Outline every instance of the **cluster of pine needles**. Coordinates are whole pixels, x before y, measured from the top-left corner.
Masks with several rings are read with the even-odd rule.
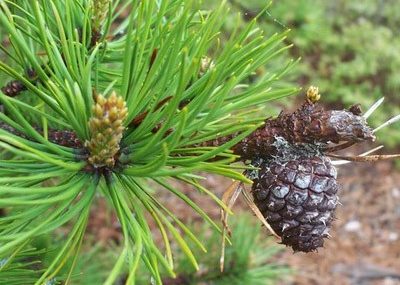
[[[176,274],[172,248],[177,246],[194,268],[199,268],[194,249],[206,250],[200,239],[164,205],[157,198],[157,191],[167,191],[181,199],[218,232],[220,228],[199,206],[170,183],[170,179],[177,180],[210,197],[217,207],[227,208],[212,192],[201,185],[202,173],[212,173],[245,182],[250,182],[242,173],[245,166],[233,163],[239,157],[229,149],[263,123],[264,115],[259,111],[267,106],[267,102],[296,93],[298,89],[275,84],[291,69],[292,61],[283,66],[274,67],[257,82],[249,84],[248,78],[260,67],[266,65],[289,47],[283,43],[287,32],[266,36],[257,26],[257,16],[245,27],[238,27],[221,46],[219,32],[228,13],[223,2],[214,11],[203,11],[199,2],[178,0],[147,1],[73,0],[63,1],[27,0],[0,1],[0,33],[6,36],[0,46],[0,72],[3,84],[0,100],[2,106],[0,136],[0,206],[4,212],[0,220],[0,259],[4,261],[0,270],[21,278],[21,284],[52,284],[61,271],[66,272],[63,284],[72,284],[72,273],[79,262],[81,249],[85,244],[85,233],[93,200],[103,196],[121,223],[123,242],[116,259],[103,284],[113,284],[124,268],[128,268],[126,283],[133,284],[140,262],[145,265],[155,284],[162,284],[161,271],[173,278]],[[29,243],[38,237],[58,232],[68,228],[61,245],[34,281],[27,281],[12,261],[29,254]],[[218,146],[195,147],[205,141],[236,133],[235,139]],[[154,241],[149,219],[156,225],[162,237],[161,244]]]

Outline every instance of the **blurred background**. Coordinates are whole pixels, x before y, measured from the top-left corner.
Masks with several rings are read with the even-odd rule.
[[[341,0],[335,1],[313,0],[278,0],[273,2],[258,23],[265,31],[266,35],[291,29],[286,42],[293,45],[281,59],[281,65],[289,58],[297,59],[302,58],[290,73],[290,82],[304,88],[311,84],[319,87],[322,94],[324,103],[337,107],[360,103],[365,109],[382,96],[386,98],[386,103],[371,119],[371,124],[376,126],[390,117],[400,113],[400,12],[400,0],[367,0],[361,1]],[[225,26],[228,35],[239,19],[244,24],[252,19],[267,5],[269,1],[257,0],[228,0],[232,12],[230,21]],[[380,136],[380,141],[389,147],[397,147],[400,142],[400,126],[384,129]],[[259,78],[264,73],[273,71],[273,65],[259,70]],[[217,4],[211,0],[205,0],[205,7],[212,7]],[[235,12],[241,12],[243,17],[237,18]],[[288,83],[286,76],[284,80]]]

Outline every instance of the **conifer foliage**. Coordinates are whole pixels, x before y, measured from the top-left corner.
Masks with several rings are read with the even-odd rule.
[[[276,87],[274,83],[290,69],[292,61],[250,85],[246,79],[259,67],[265,65],[288,47],[282,43],[287,33],[266,35],[257,26],[257,17],[242,29],[237,28],[223,45],[219,44],[219,31],[228,12],[223,1],[215,11],[204,11],[196,1],[170,0],[151,1],[105,0],[76,0],[58,1],[36,0],[0,1],[0,26],[6,40],[1,43],[0,78],[7,78],[0,93],[2,107],[0,135],[0,206],[6,212],[0,219],[0,260],[8,260],[0,269],[4,271],[32,239],[56,231],[61,227],[69,229],[64,243],[35,280],[33,284],[52,284],[62,269],[67,271],[62,282],[69,283],[85,237],[85,231],[92,203],[99,196],[105,197],[118,218],[122,228],[123,246],[104,284],[113,284],[124,267],[130,268],[125,283],[133,284],[140,259],[144,263],[156,285],[162,283],[160,271],[175,277],[172,244],[179,246],[194,268],[199,268],[192,248],[205,249],[199,239],[166,207],[157,199],[157,191],[167,191],[179,197],[217,230],[218,226],[206,215],[202,209],[169,183],[170,179],[178,180],[210,196],[218,206],[225,207],[211,192],[200,185],[198,172],[213,173],[245,182],[249,181],[233,163],[238,157],[229,149],[262,124],[263,119],[251,110],[266,106],[268,101],[295,93],[297,89]],[[194,147],[218,137],[236,134],[233,138],[217,146]],[[162,238],[162,244],[154,242],[148,219],[157,225]],[[205,69],[204,59],[209,57],[213,59]],[[25,284],[22,279],[14,284]],[[128,11],[127,17],[119,16]]]

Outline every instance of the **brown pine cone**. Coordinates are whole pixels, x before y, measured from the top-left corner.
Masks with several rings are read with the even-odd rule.
[[[1,90],[5,95],[10,97],[14,97],[18,95],[23,91],[27,90],[26,86],[20,81],[18,80],[13,80],[9,82],[5,85],[5,86],[1,88]]]
[[[303,156],[286,160],[281,157],[270,161],[263,162],[252,186],[252,191],[255,203],[273,229],[282,239],[282,243],[292,247],[294,251],[311,252],[323,246],[324,240],[327,237],[338,201],[337,193],[339,186],[336,180],[336,170],[328,157],[314,155],[312,156]]]
[[[331,110],[327,111],[308,101],[306,101],[299,109],[290,114],[281,113],[276,119],[267,119],[264,125],[233,147],[233,151],[243,159],[266,158],[273,156],[276,152],[274,144],[277,137],[281,137],[291,143],[327,143],[329,142],[338,143],[342,141],[362,141],[375,139],[372,129],[368,126],[364,118],[354,111],[340,110]]]
[[[82,148],[83,146],[82,142],[80,141],[75,132],[67,130],[59,130],[49,129],[48,132],[48,140],[53,143],[67,147],[74,148]],[[11,126],[3,122],[0,122],[0,129],[2,129],[21,137],[27,139],[27,137],[22,133],[17,130]],[[43,129],[36,127],[35,128],[38,132],[43,133]]]
[[[50,130],[48,134],[48,140],[52,142],[53,143],[63,146],[73,148],[82,148],[83,146],[82,142],[80,141],[75,132],[66,130]]]
[[[14,97],[18,95],[22,92],[27,90],[27,88],[21,81],[17,80],[10,80],[6,85],[1,88],[1,90],[5,95],[10,97]],[[29,69],[25,72],[27,77],[31,82],[35,83],[37,79],[37,75],[35,71],[33,69]]]

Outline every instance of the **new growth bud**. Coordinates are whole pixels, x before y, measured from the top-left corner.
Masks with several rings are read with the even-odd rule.
[[[313,103],[318,102],[321,96],[319,93],[319,88],[314,86],[310,86],[307,91],[306,95],[308,100]]]
[[[91,138],[90,140],[85,142],[85,145],[89,151],[90,155],[89,154],[88,162],[97,168],[106,166],[107,167],[114,167],[116,160],[116,156],[120,148],[120,141],[121,141],[124,129],[123,123],[127,115],[126,102],[114,92],[113,92],[109,98],[106,98],[101,95],[96,95],[96,103],[92,109],[93,114],[89,121],[89,127]]]
[[[92,7],[93,11],[92,22],[92,29],[98,31],[99,31],[101,26],[103,22],[107,16],[111,0],[92,0]]]

